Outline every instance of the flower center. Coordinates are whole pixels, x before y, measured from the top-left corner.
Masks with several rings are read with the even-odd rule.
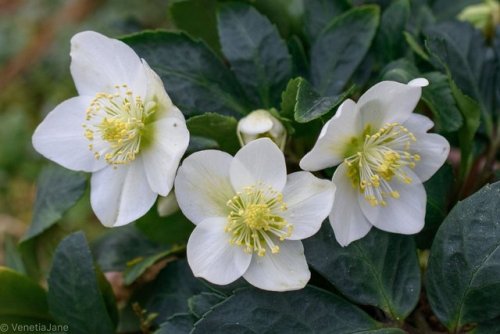
[[[127,85],[117,85],[115,94],[103,93],[97,93],[86,112],[86,119],[83,125],[85,137],[90,141],[89,148],[94,154],[96,159],[104,158],[106,162],[112,165],[127,164],[135,159],[141,148],[141,140],[145,127],[146,119],[156,111],[156,102],[145,103],[140,96],[134,96],[133,92],[128,89]]]
[[[387,205],[386,198],[390,196],[395,199],[399,198],[400,194],[392,188],[389,182],[394,178],[396,178],[407,184],[411,184],[412,180],[405,171],[407,167],[414,168],[416,164],[420,159],[419,155],[410,153],[411,144],[416,141],[415,136],[406,128],[398,123],[386,123],[379,131],[374,134],[369,134],[365,131],[365,135],[364,142],[344,160],[348,169],[347,173],[354,187],[364,194],[366,200],[373,206],[381,205],[383,206]],[[358,142],[357,137],[350,142]]]
[[[231,234],[230,244],[241,246],[247,253],[255,252],[260,256],[264,256],[266,252],[266,246],[270,249],[272,253],[279,253],[279,246],[276,244],[277,240],[283,241],[290,236],[293,230],[293,226],[286,221],[281,215],[287,208],[286,203],[283,202],[283,195],[270,188],[252,186],[244,188],[242,192],[238,192],[227,204],[231,211],[228,217],[228,222],[225,228],[226,232]]]

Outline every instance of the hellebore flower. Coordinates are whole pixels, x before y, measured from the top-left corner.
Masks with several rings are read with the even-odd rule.
[[[266,137],[271,139],[283,151],[286,143],[287,131],[281,122],[268,111],[263,109],[259,109],[252,112],[238,122],[237,133],[241,146],[243,146],[256,139]]]
[[[335,189],[331,181],[318,179],[309,172],[297,172],[287,176],[284,155],[269,138],[261,138],[251,142],[238,151],[234,158],[225,152],[210,150],[194,153],[183,161],[175,181],[175,192],[181,210],[196,226],[188,241],[187,258],[194,275],[220,285],[229,284],[242,276],[251,284],[265,290],[282,291],[299,289],[305,286],[310,277],[301,240],[315,234],[331,210]]]
[[[380,82],[368,90],[356,103],[349,99],[342,103],[334,117],[325,124],[316,143],[311,151],[304,156],[300,163],[302,169],[316,171],[329,167],[339,165],[333,176],[333,181],[337,188],[337,194],[329,218],[338,243],[344,246],[366,235],[373,226],[385,231],[403,234],[415,234],[423,228],[426,208],[426,194],[422,183],[430,178],[446,160],[450,147],[448,142],[440,135],[427,133],[434,123],[425,116],[411,113],[421,97],[421,86],[425,86],[429,83],[424,79],[415,79],[407,85],[390,81]]]
[[[71,40],[71,71],[79,96],[68,99],[51,111],[38,127],[33,136],[33,145],[37,151],[47,158],[69,169],[93,173],[91,179],[91,204],[96,215],[105,226],[119,226],[129,223],[145,214],[155,202],[158,194],[166,196],[172,188],[176,171],[188,144],[189,136],[182,113],[172,103],[164,88],[161,80],[131,48],[122,42],[91,31],[77,33]]]

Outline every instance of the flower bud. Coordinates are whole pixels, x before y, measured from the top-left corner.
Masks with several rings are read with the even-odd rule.
[[[265,137],[269,138],[283,151],[286,143],[287,131],[281,122],[268,111],[263,109],[259,109],[252,112],[240,120],[237,127],[237,134],[241,145],[243,146],[256,139]]]
[[[158,213],[160,217],[166,217],[171,215],[179,210],[179,207],[174,191],[172,191],[165,197],[160,196],[158,201],[157,208]]]
[[[496,25],[500,24],[500,4],[495,0],[484,0],[483,3],[478,4],[469,6],[465,8],[459,13],[458,18],[460,20],[469,22],[473,25],[478,29],[482,30],[486,37],[490,38],[493,36],[495,27]]]

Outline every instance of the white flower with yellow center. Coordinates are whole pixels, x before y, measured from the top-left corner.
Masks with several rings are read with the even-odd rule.
[[[330,211],[334,196],[334,186],[330,181],[318,179],[309,172],[297,172],[287,176],[284,155],[270,139],[262,138],[247,144],[233,157],[225,152],[210,150],[194,153],[183,161],[175,181],[175,193],[182,212],[197,226],[188,240],[187,255],[189,264],[195,276],[204,278],[213,283],[223,285],[231,283],[242,276],[251,284],[265,290],[281,291],[299,289],[305,286],[310,277],[301,240],[315,234]]]
[[[33,145],[38,152],[66,168],[78,171],[92,172],[91,185],[91,204],[96,215],[105,226],[119,226],[129,223],[145,214],[155,202],[158,194],[166,196],[172,188],[176,171],[188,144],[189,134],[182,114],[169,98],[159,77],[150,68],[131,48],[122,42],[89,31],[76,34],[71,41],[71,72],[79,95],[63,102],[50,112],[33,134]]]
[[[287,136],[287,131],[281,122],[268,111],[263,109],[259,109],[252,112],[238,122],[237,131],[237,135],[242,146],[256,139],[265,137],[269,138],[276,143],[281,150],[283,151],[285,147]]]
[[[426,208],[426,194],[422,183],[430,178],[446,160],[450,147],[448,141],[439,135],[426,132],[433,127],[433,122],[425,116],[411,113],[421,97],[421,88],[429,83],[424,79],[415,79],[407,85],[389,81],[378,83],[361,96],[357,103],[347,99],[339,108],[335,116],[325,124],[313,149],[299,162],[302,169],[314,171],[339,165],[332,179],[338,190],[329,219],[338,242],[344,246],[366,235],[373,226],[385,231],[403,234],[415,234],[423,228]]]

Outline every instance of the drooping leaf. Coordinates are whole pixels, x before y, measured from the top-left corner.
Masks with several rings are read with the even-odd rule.
[[[3,332],[15,332],[12,326],[27,325],[44,324],[49,325],[54,321],[48,310],[46,291],[27,277],[20,274],[6,267],[0,267],[0,330]]]
[[[48,302],[50,313],[61,323],[69,325],[72,333],[112,333],[115,327],[107,310],[104,298],[100,290],[96,272],[92,257],[83,233],[76,232],[63,239],[55,251],[53,263],[48,280],[49,289],[48,296]]]
[[[396,320],[404,319],[413,309],[418,301],[420,289],[420,275],[415,244],[411,237],[387,233],[374,228],[368,235],[346,247],[340,246],[335,239],[334,233],[329,223],[325,222],[320,230],[315,236],[304,241],[305,252],[309,264],[336,287],[343,294],[350,299],[358,303],[371,305],[381,308],[387,315]]]
[[[86,186],[86,178],[85,174],[71,171],[56,165],[50,165],[41,172],[37,185],[37,191],[32,222],[29,229],[20,242],[25,242],[36,237],[56,223],[60,220],[65,212],[73,206],[84,193]]]
[[[170,14],[177,28],[190,34],[192,37],[199,38],[206,42],[211,49],[220,54],[220,45],[217,32],[216,12],[217,0],[177,0],[171,2],[169,6]]]
[[[278,106],[281,94],[292,74],[292,62],[285,42],[281,38],[277,30],[268,19],[260,14],[251,6],[240,3],[229,3],[221,6],[218,13],[218,29],[223,52],[230,64],[232,69],[255,108],[269,108]]]
[[[435,314],[452,332],[456,332],[466,324],[487,321],[500,316],[500,258],[500,182],[492,185],[487,185],[473,195],[456,205],[440,227],[432,246],[427,275],[427,286],[428,299]]]
[[[304,27],[305,33],[311,43],[315,39],[328,24],[337,16],[341,14],[350,8],[349,2],[346,0],[333,1],[327,0],[304,0],[304,5],[305,9],[304,14]]]
[[[352,75],[365,56],[371,44],[379,23],[379,8],[375,6],[366,6],[353,9],[334,19],[323,31],[318,37],[312,46],[311,51],[311,81],[313,85],[322,96],[334,96],[342,91]]]
[[[213,52],[202,42],[193,40],[184,33],[158,32],[144,32],[126,37],[122,40],[131,46],[141,57],[145,59],[148,63],[162,79],[166,89],[173,101],[185,115],[189,116],[212,112],[228,115],[241,115],[249,112],[241,87],[231,72]]]
[[[404,43],[404,31],[408,22],[410,14],[410,4],[409,0],[397,0],[392,2],[390,6],[383,11],[380,22],[380,26],[374,43],[377,51],[377,58],[384,62],[396,59],[403,56],[406,50]]]
[[[226,116],[214,113],[208,113],[192,117],[186,122],[191,136],[197,136],[215,140],[217,143],[220,149],[231,154],[236,153],[240,146],[236,133],[237,133],[237,121],[234,117]]]
[[[281,293],[269,292],[251,288],[238,290],[222,303],[216,306],[199,321],[195,325],[192,334],[218,333],[222,334],[229,333],[288,333],[292,334],[299,333],[333,333],[337,334],[352,333],[387,333],[404,333],[400,330],[384,328],[355,306],[332,294],[314,287],[309,286],[301,290]]]

